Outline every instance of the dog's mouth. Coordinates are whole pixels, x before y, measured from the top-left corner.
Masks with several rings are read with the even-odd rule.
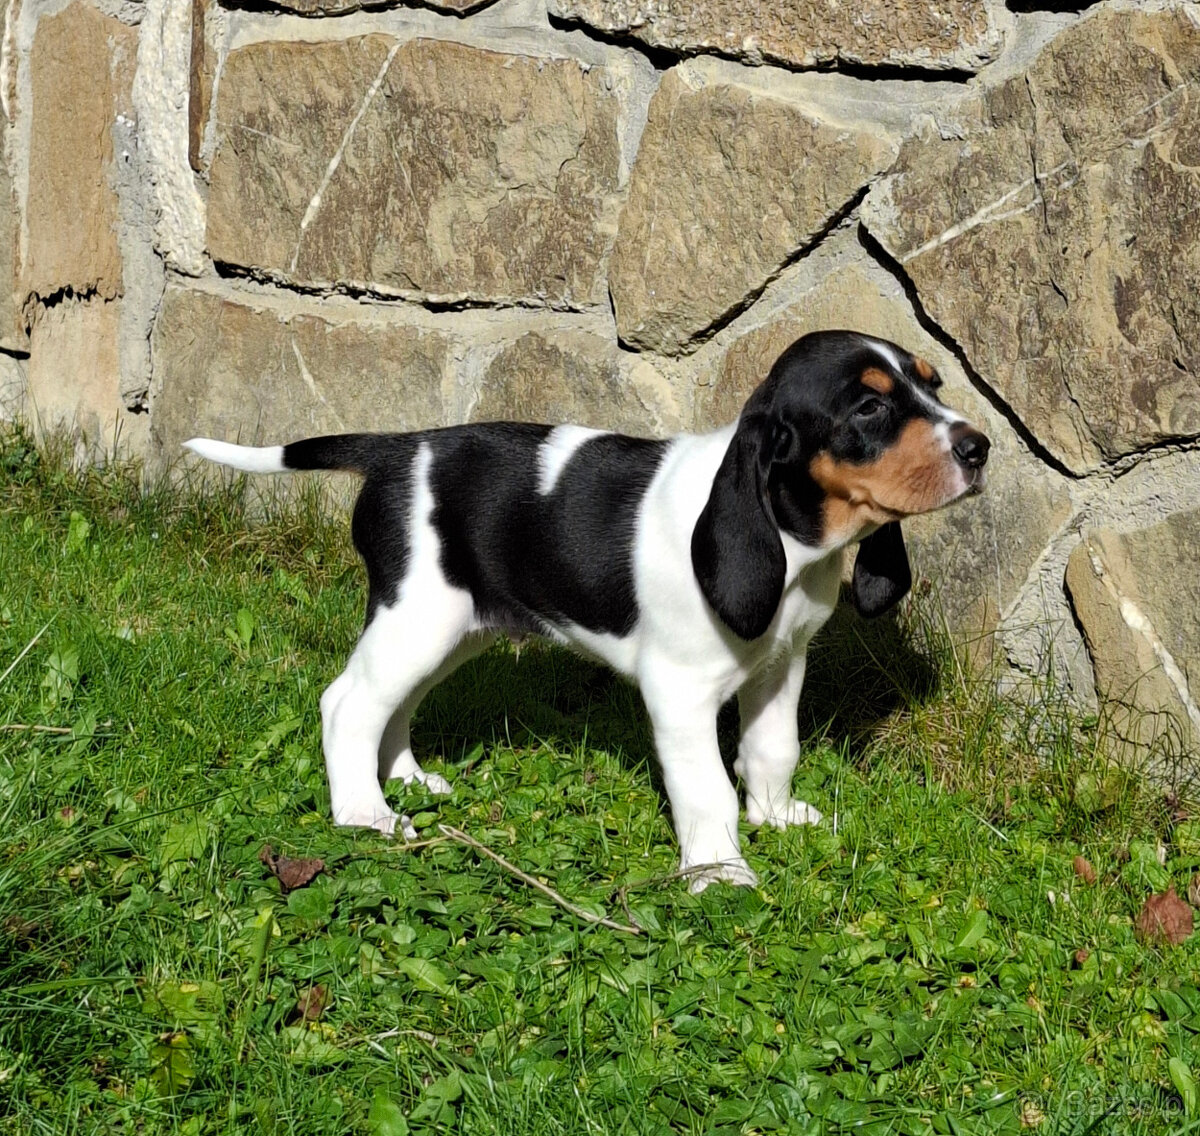
[[[921,494],[915,494],[907,500],[882,500],[868,493],[858,503],[867,507],[876,523],[886,523],[937,511],[967,498],[978,496],[986,488],[986,472],[984,467],[965,469],[955,463],[952,471],[941,465],[942,473],[936,474],[927,468],[925,478],[913,478],[925,481],[927,487]]]
[[[982,467],[973,471],[969,479],[963,494],[964,497],[970,497],[977,496],[983,492],[986,486],[986,470]]]

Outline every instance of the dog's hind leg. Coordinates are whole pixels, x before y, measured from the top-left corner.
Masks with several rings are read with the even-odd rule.
[[[451,784],[444,776],[422,770],[412,753],[410,735],[411,718],[428,692],[460,666],[485,650],[495,641],[495,633],[475,632],[464,638],[432,676],[411,693],[394,712],[385,730],[379,750],[378,773],[381,784],[393,779],[400,779],[406,784],[418,781],[433,793],[446,794],[451,792]]]
[[[339,825],[372,827],[390,835],[398,818],[385,801],[379,779],[381,743],[395,712],[415,702],[462,645],[474,613],[469,594],[444,585],[432,593],[429,587],[415,589],[411,598],[398,600],[394,606],[378,608],[343,672],[322,695],[323,741],[334,822]],[[422,774],[407,746],[395,757],[399,761],[406,752],[411,768],[403,765],[399,773],[410,781]]]

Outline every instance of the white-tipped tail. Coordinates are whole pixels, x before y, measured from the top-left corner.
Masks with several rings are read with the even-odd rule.
[[[257,473],[278,473],[288,471],[283,459],[284,449],[282,445],[262,447],[251,447],[205,438],[194,438],[184,442],[184,447],[204,458],[240,470]]]

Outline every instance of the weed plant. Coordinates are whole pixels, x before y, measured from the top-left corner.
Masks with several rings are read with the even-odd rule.
[[[878,625],[839,615],[813,652],[801,723],[806,742],[795,790],[830,818],[818,828],[742,832],[760,888],[714,887],[694,898],[672,874],[677,852],[653,766],[652,741],[636,691],[604,672],[548,647],[496,648],[431,694],[414,727],[422,758],[456,783],[448,800],[395,784],[388,792],[421,832],[416,846],[332,827],[320,751],[319,694],[343,664],[360,626],[364,587],[343,520],[328,515],[316,494],[254,505],[241,481],[219,490],[143,488],[133,467],[82,471],[12,432],[0,448],[0,1129],[8,1133],[516,1134],[819,1133],[1180,1133],[1199,1129],[1200,995],[1196,938],[1173,948],[1138,942],[1132,923],[1145,898],[1172,882],[1183,895],[1200,856],[1187,790],[1172,795],[1103,764],[1103,724],[1076,719],[1050,689],[1013,701],[964,669],[920,602]],[[469,847],[440,838],[439,823],[462,829],[583,908],[644,929],[635,936],[585,923]],[[279,855],[323,860],[323,872],[287,893],[259,856],[266,843]],[[1072,869],[1079,854],[1096,868],[1089,886]]]

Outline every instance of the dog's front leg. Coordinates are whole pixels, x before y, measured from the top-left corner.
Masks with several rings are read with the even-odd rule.
[[[697,691],[695,671],[685,668],[657,665],[643,669],[641,688],[653,725],[657,751],[681,852],[681,870],[713,865],[692,875],[689,887],[696,894],[713,882],[724,881],[740,885],[754,885],[758,880],[741,853],[738,834],[738,799],[720,758],[716,729],[719,700],[716,691]]]
[[[806,649],[802,647],[794,654],[786,656],[746,683],[738,693],[742,733],[734,768],[745,784],[747,820],[754,825],[769,824],[781,829],[792,825],[817,823],[823,818],[815,808],[791,796],[791,782],[799,757],[798,704],[806,666]]]

